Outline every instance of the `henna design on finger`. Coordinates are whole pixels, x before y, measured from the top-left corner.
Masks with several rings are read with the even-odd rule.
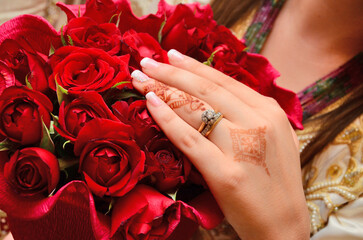
[[[180,108],[184,106],[188,106],[189,104],[189,110],[192,111],[197,111],[199,110],[204,111],[206,110],[203,102],[189,94],[174,88],[168,86],[164,84],[159,82],[155,82],[155,84],[151,84],[144,87],[144,94],[148,93],[148,92],[152,91],[161,99],[172,109],[175,109]]]
[[[230,129],[230,133],[232,140],[233,146],[233,150],[235,155],[233,160],[240,162],[242,161],[251,163],[260,166],[264,167],[266,172],[270,177],[270,174],[266,164],[266,138],[265,140],[266,127],[258,127],[260,128],[250,129],[245,130],[243,129]]]

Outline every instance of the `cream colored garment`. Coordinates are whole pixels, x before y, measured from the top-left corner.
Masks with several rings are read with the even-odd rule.
[[[33,14],[43,16],[45,16],[48,2],[47,0],[0,0],[0,24],[16,16],[23,14]]]
[[[353,122],[328,145],[314,160],[311,165],[303,169],[303,179],[305,183],[304,187],[311,218],[311,231],[316,234],[311,238],[315,240],[328,239],[363,239],[363,114]],[[306,125],[304,131],[298,133],[302,148],[314,135],[319,125],[313,124],[312,126]]]

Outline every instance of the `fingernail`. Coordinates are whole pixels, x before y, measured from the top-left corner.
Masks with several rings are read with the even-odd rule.
[[[144,58],[140,61],[140,65],[145,68],[154,68],[158,67],[159,64],[154,60],[149,58]]]
[[[140,82],[144,82],[150,79],[149,78],[146,74],[145,74],[139,70],[136,70],[132,72],[131,77],[134,79],[138,80]]]
[[[145,96],[148,102],[150,102],[153,106],[157,107],[161,105],[162,104],[162,100],[153,92],[148,92]]]
[[[181,53],[174,49],[172,49],[168,51],[168,55],[169,59],[176,61],[180,61],[184,59],[184,57]]]

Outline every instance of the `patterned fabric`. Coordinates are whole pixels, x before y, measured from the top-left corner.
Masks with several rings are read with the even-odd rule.
[[[321,110],[350,93],[353,90],[362,83],[363,69],[363,51],[339,68],[319,80],[298,93],[299,98],[303,108],[303,119],[305,120],[321,111]]]
[[[274,22],[277,17],[280,10],[284,4],[285,0],[266,0],[256,14],[252,22],[246,32],[244,36],[245,43],[248,47],[249,52],[259,53],[261,50],[265,41],[266,41],[267,37],[271,30]]]

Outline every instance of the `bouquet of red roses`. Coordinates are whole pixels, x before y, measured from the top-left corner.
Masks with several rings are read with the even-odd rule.
[[[296,95],[275,85],[277,74],[264,57],[245,52],[246,46],[226,28],[213,21],[211,7],[194,4],[171,6],[160,0],[158,13],[138,18],[133,14],[128,0],[90,0],[84,5],[76,6],[57,4],[67,15],[69,22],[58,32],[42,18],[29,15],[20,16],[5,23],[0,27],[0,143],[0,209],[7,212],[14,239],[188,239],[198,227],[213,228],[220,222],[223,216],[202,177],[185,156],[168,140],[147,111],[144,97],[132,88],[130,72],[141,68],[139,63],[145,56],[160,62],[168,63],[167,50],[175,49],[217,69],[254,89],[264,95],[275,98],[285,110],[292,124],[297,128],[301,128],[301,109]]]

